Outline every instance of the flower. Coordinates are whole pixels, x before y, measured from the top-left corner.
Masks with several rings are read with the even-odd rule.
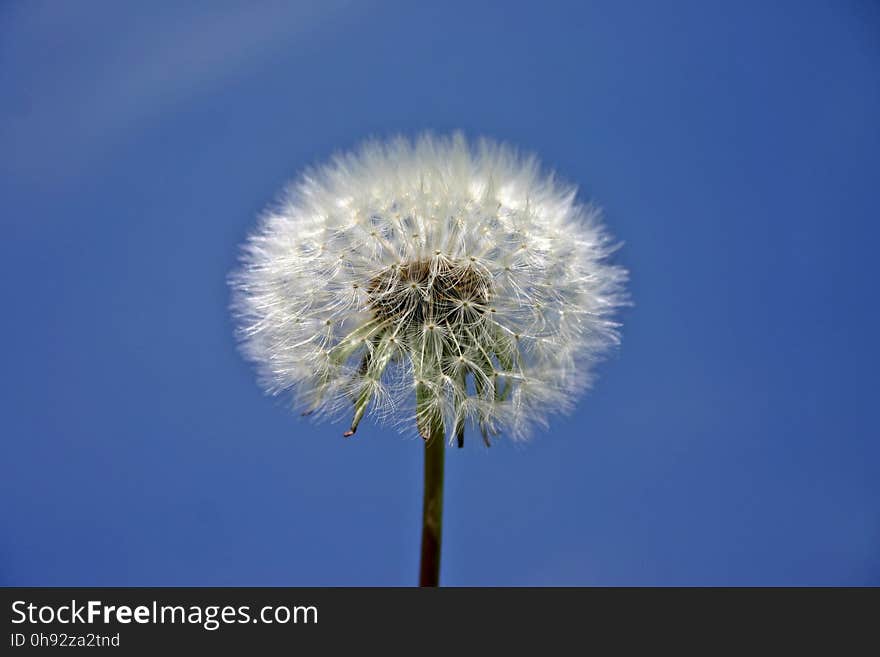
[[[568,411],[576,397],[591,381],[595,363],[619,338],[614,313],[625,300],[626,270],[607,261],[614,247],[594,208],[577,203],[576,190],[543,171],[536,159],[486,139],[471,145],[460,133],[449,137],[422,136],[414,142],[403,138],[367,144],[301,176],[276,207],[268,211],[244,246],[241,265],[231,276],[233,306],[243,353],[258,366],[262,386],[272,394],[291,392],[297,405],[307,413],[352,413],[351,436],[368,410],[383,420],[402,421],[413,418],[425,438],[428,425],[440,422],[461,445],[466,425],[478,428],[487,444],[491,436],[503,432],[516,439],[526,438],[535,423],[545,425],[549,414]]]

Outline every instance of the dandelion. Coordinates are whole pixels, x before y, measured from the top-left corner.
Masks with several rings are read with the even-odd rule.
[[[595,362],[619,339],[614,314],[624,300],[625,269],[608,262],[614,247],[594,208],[577,203],[575,190],[543,171],[535,158],[487,140],[470,145],[460,134],[447,138],[424,136],[414,142],[401,138],[386,142],[372,142],[301,176],[245,243],[241,267],[232,274],[233,305],[243,352],[256,364],[263,387],[272,394],[290,393],[303,413],[352,417],[346,436],[353,436],[365,415],[416,429],[425,441],[425,490],[420,583],[438,582],[444,449],[447,442],[463,447],[466,431],[475,430],[487,446],[499,434],[522,440],[555,413],[566,412],[592,380]]]

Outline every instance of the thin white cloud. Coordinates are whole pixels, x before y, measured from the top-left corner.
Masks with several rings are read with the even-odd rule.
[[[0,18],[0,41],[7,41],[0,49],[0,71],[6,69],[8,104],[0,108],[0,141],[5,144],[4,170],[51,176],[83,165],[105,152],[141,124],[266,62],[283,48],[293,48],[351,17],[352,9],[348,0],[336,0],[317,3],[207,3],[198,11],[191,5],[154,11],[132,16],[113,4],[98,7],[88,3],[27,3]]]

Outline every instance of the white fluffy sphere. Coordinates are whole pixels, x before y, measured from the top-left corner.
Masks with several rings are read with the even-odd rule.
[[[245,245],[241,265],[232,275],[233,307],[244,354],[257,365],[263,386],[272,394],[291,392],[302,411],[352,414],[351,434],[366,413],[421,429],[441,421],[451,438],[462,440],[466,425],[478,428],[486,441],[498,432],[522,439],[536,423],[545,424],[548,415],[566,410],[589,383],[596,360],[619,338],[613,314],[624,301],[625,270],[607,261],[613,246],[595,210],[577,203],[575,190],[542,171],[534,157],[522,157],[509,147],[484,140],[472,145],[459,135],[448,138],[424,136],[414,142],[400,138],[385,143],[371,142],[300,177],[277,207],[267,212]]]

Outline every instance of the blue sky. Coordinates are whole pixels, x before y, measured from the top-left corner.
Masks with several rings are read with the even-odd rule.
[[[527,445],[468,446],[448,453],[443,582],[452,585],[631,585],[880,584],[880,444],[876,427],[880,130],[880,10],[871,2],[780,2],[399,3],[323,2],[62,3],[34,0],[0,6],[0,288],[4,301],[0,403],[0,583],[8,585],[410,585],[417,579],[422,445],[366,421],[353,441],[340,438],[345,426],[309,423],[261,393],[234,343],[225,278],[257,214],[299,170],[370,136],[459,129],[516,143],[580,186],[581,199],[601,205],[633,278],[622,347],[602,368],[596,390]]]

